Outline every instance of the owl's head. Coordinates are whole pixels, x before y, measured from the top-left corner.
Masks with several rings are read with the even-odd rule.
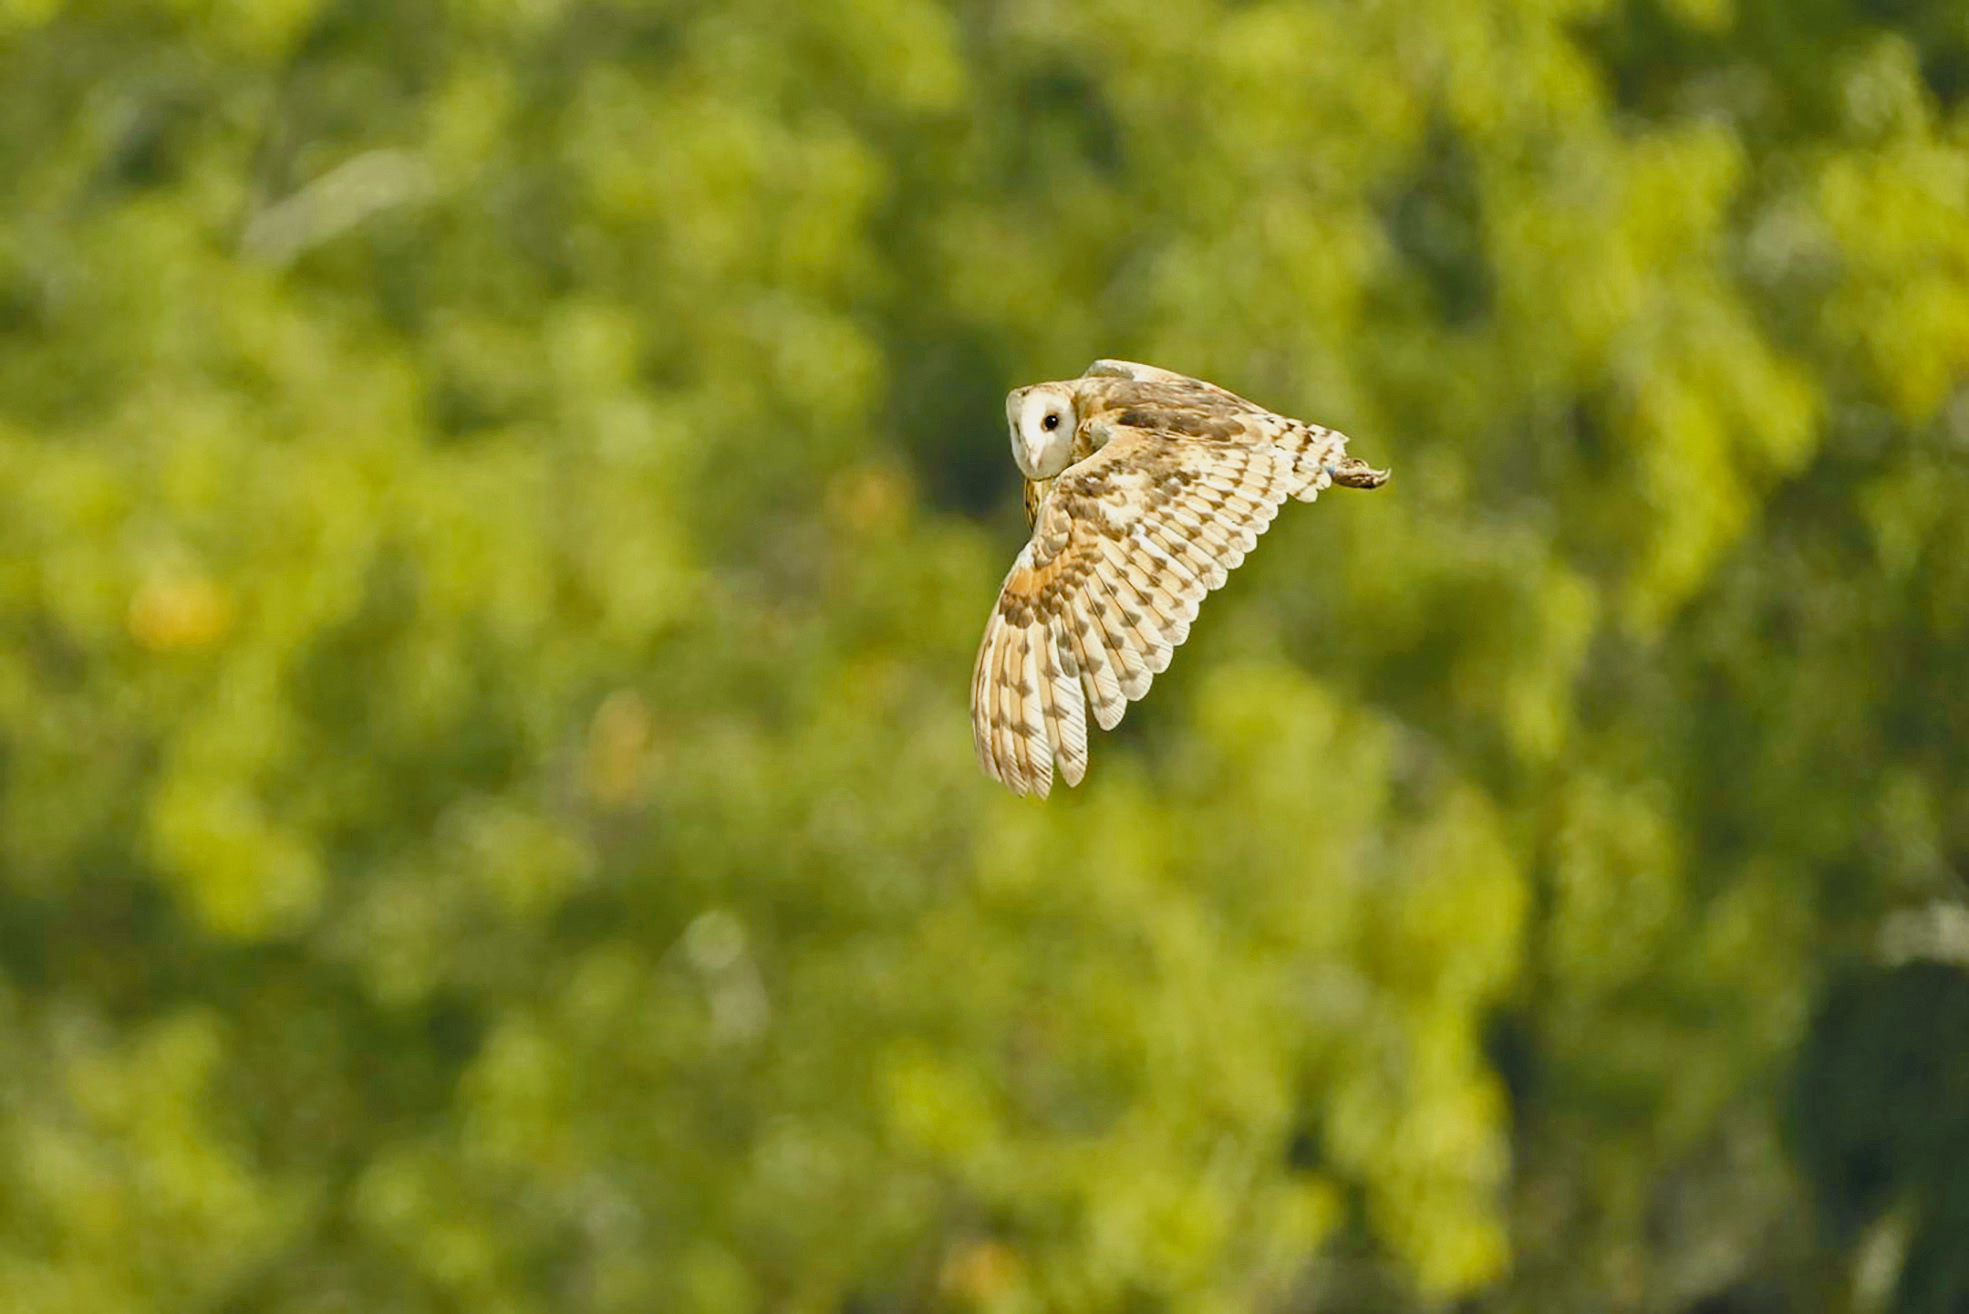
[[[1071,463],[1077,422],[1073,397],[1065,387],[1056,383],[1043,383],[1018,389],[1008,394],[1006,405],[1013,455],[1021,471],[1030,479],[1049,479],[1058,475]]]

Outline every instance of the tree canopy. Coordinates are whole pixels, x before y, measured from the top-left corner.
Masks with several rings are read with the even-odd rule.
[[[1969,1304],[1969,193],[1969,9],[1919,0],[1165,0],[406,0],[0,0],[0,1290],[18,1311],[721,1311],[1962,1310]],[[977,773],[964,701],[981,622],[1024,531],[999,397],[1101,356],[1155,361],[1346,432],[1392,486],[1287,509],[1075,791],[1016,801]]]

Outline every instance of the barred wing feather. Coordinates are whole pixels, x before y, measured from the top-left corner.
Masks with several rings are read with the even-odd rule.
[[[1235,441],[1199,441],[1125,428],[1092,456],[1065,470],[1044,498],[1032,535],[1005,581],[981,643],[971,688],[974,740],[981,766],[1017,794],[1049,794],[1056,761],[1068,785],[1080,782],[1088,765],[1088,715],[1104,730],[1120,723],[1127,702],[1141,698],[1186,638],[1203,597],[1244,560],[1288,496],[1309,499],[1328,481],[1323,458],[1345,440],[1327,430],[1300,426],[1293,433],[1259,432]]]

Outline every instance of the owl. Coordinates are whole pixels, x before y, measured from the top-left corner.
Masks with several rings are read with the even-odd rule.
[[[1079,783],[1087,769],[1089,715],[1104,730],[1119,724],[1128,702],[1142,698],[1187,635],[1202,598],[1243,561],[1287,497],[1309,502],[1330,485],[1374,490],[1389,476],[1347,456],[1344,434],[1269,411],[1215,385],[1152,366],[1099,359],[1078,379],[1035,384],[1011,391],[1005,404],[1014,459],[1025,477],[1025,508],[1033,533],[1005,579],[978,651],[971,694],[974,741],[982,769],[1020,795],[1050,793],[1056,760],[1068,785]]]

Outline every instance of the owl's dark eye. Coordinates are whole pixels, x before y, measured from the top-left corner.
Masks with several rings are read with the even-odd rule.
[[[1057,429],[1061,420],[1057,413],[1049,413],[1044,418],[1042,422],[1042,427],[1046,430],[1051,431]]]

